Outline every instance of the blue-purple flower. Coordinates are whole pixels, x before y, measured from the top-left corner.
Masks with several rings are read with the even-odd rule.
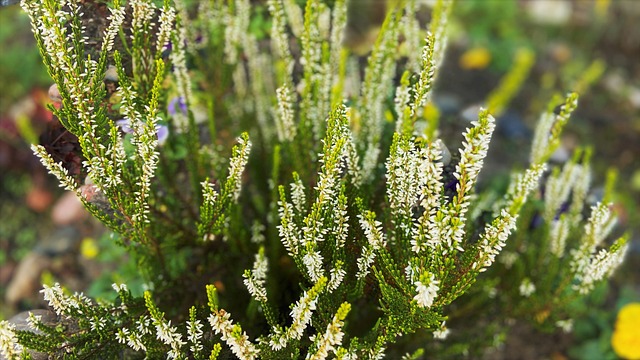
[[[161,125],[156,125],[156,133],[158,140],[158,142],[161,146],[166,141],[169,135],[169,130],[167,126]],[[125,118],[116,121],[116,125],[120,127],[123,132],[129,134],[133,134],[134,130],[131,126],[131,122],[130,119],[125,117]]]
[[[179,111],[184,115],[188,115],[188,112],[187,105],[183,97],[178,96],[171,99],[167,107],[168,113],[171,117],[175,115],[177,111]]]

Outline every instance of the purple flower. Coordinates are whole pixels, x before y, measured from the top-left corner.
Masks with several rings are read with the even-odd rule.
[[[169,130],[167,126],[163,125],[156,125],[156,133],[158,140],[159,145],[162,145],[167,139],[169,135]],[[133,134],[134,131],[128,118],[124,118],[116,121],[116,125],[120,127],[123,132],[129,134]]]
[[[169,103],[167,108],[168,112],[171,116],[175,115],[178,110],[183,114],[186,115],[188,114],[187,106],[185,101],[183,97],[173,97]]]
[[[158,138],[158,142],[161,146],[166,141],[169,135],[169,130],[167,126],[161,125],[157,125],[156,128],[156,133]]]
[[[131,126],[130,120],[126,117],[122,119],[116,121],[116,125],[119,126],[124,133],[131,134],[133,133],[133,129]]]

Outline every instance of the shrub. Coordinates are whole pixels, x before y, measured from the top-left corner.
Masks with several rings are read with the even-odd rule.
[[[414,2],[392,4],[362,73],[357,59],[342,47],[347,11],[345,0],[326,3],[309,0],[302,11],[293,0],[269,0],[269,19],[253,17],[249,0],[200,2],[194,19],[183,4],[156,6],[152,1],[136,0],[126,5],[114,0],[107,19],[95,15],[108,10],[92,2],[24,1],[43,60],[60,94],[60,107],[50,107],[61,123],[79,139],[83,167],[75,172],[53,159],[43,146],[32,147],[49,171],[114,233],[114,239],[135,257],[148,289],[142,297],[134,297],[125,284],[114,284],[116,300],[95,302],[81,293],[70,294],[58,284],[43,287],[44,297],[58,316],[53,326],[33,316],[28,320],[37,333],[15,329],[11,323],[1,322],[0,349],[7,358],[26,356],[28,348],[62,358],[123,357],[213,358],[229,352],[241,359],[324,358],[330,355],[343,359],[397,357],[408,350],[407,358],[419,358],[431,332],[437,340],[447,337],[447,306],[467,292],[475,298],[460,298],[474,307],[494,297],[496,286],[505,317],[534,312],[538,323],[566,324],[570,300],[588,293],[595,283],[607,278],[624,257],[626,236],[607,247],[605,240],[616,222],[605,197],[583,220],[589,180],[589,151],[580,152],[560,170],[554,168],[539,191],[549,158],[559,145],[560,133],[577,105],[578,94],[551,100],[535,132],[529,166],[514,174],[508,190],[488,209],[476,187],[495,125],[494,115],[502,111],[526,77],[534,57],[525,52],[466,131],[461,149],[450,154],[439,135],[431,94],[447,43],[446,27],[452,3],[439,1],[432,11],[429,29],[421,29]],[[258,39],[259,27],[271,23],[269,39]],[[532,230],[530,224],[539,216],[542,226]]]

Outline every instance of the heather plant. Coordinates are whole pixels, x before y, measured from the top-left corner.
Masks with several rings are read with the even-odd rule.
[[[528,167],[515,173],[508,189],[488,212],[476,188],[495,126],[494,114],[502,111],[524,80],[534,57],[525,51],[463,135],[462,147],[451,154],[440,137],[431,93],[445,54],[451,1],[438,1],[425,29],[416,18],[417,2],[393,2],[364,68],[342,45],[347,18],[347,2],[308,0],[303,10],[292,0],[269,0],[270,35],[261,41],[250,30],[253,9],[249,0],[198,2],[195,18],[183,2],[157,4],[142,0],[109,3],[108,16],[96,24],[97,5],[91,2],[23,1],[45,64],[59,91],[59,104],[50,110],[79,141],[81,168],[54,159],[44,146],[34,145],[33,150],[65,189],[76,192],[89,211],[112,231],[114,240],[136,260],[147,290],[138,298],[123,284],[114,284],[115,299],[94,301],[81,293],[70,293],[58,284],[44,285],[43,296],[57,316],[53,326],[32,315],[28,324],[38,332],[19,330],[10,322],[0,322],[0,350],[9,359],[27,357],[34,350],[60,358],[211,358],[233,356],[243,359],[324,358],[331,356],[342,359],[396,357],[419,358],[430,342],[447,338],[448,306],[469,291],[484,302],[492,293],[473,290],[502,281],[497,291],[515,317],[532,302],[536,313],[548,312],[544,319],[562,320],[565,298],[580,297],[609,276],[625,255],[625,236],[609,247],[605,241],[615,222],[606,197],[583,216],[586,191],[589,186],[588,151],[579,154],[561,170],[551,170],[547,161],[559,144],[561,131],[577,105],[578,95],[569,92],[556,114],[554,98],[536,130]],[[533,233],[528,224],[537,215],[544,225]],[[524,270],[499,274],[509,263]],[[537,274],[536,266],[550,267],[553,271]],[[541,181],[549,168],[550,173],[541,192]]]

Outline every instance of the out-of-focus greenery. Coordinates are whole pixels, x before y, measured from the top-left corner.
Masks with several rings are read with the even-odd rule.
[[[2,53],[0,60],[0,87],[2,91],[0,95],[0,114],[4,114],[12,104],[35,87],[44,87],[52,82],[47,74],[45,68],[41,62],[38,50],[30,31],[29,19],[21,10],[19,6],[11,6],[6,8],[0,8],[0,45]]]
[[[525,29],[522,25],[522,17],[518,16],[520,12],[517,2],[508,0],[466,0],[458,2],[455,12],[456,17],[460,23],[464,24],[465,34],[469,37],[470,47],[480,47],[488,49],[492,56],[492,66],[501,71],[508,69],[515,53],[519,48],[532,46],[530,37],[526,35]]]
[[[568,354],[573,358],[587,360],[613,360],[618,358],[613,349],[611,343],[611,339],[614,329],[612,325],[615,323],[616,315],[623,306],[638,299],[637,293],[632,287],[628,286],[622,288],[615,304],[615,311],[608,310],[605,305],[610,290],[608,284],[600,284],[584,302],[576,302],[574,306],[579,307],[582,312],[587,315],[575,319],[573,331],[573,334],[576,345],[571,348]]]

